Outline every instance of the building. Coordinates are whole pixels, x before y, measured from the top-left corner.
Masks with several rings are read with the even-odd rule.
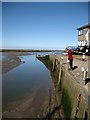
[[[78,32],[78,47],[81,48],[86,48],[84,47],[90,48],[90,23],[88,23],[88,24],[81,27],[77,28]]]

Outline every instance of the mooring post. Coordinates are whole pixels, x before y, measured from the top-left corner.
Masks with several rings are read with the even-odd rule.
[[[59,67],[59,74],[58,85],[60,84],[61,74],[61,64]]]
[[[85,61],[85,53],[83,53],[82,60],[83,61]]]
[[[54,71],[54,67],[55,61],[54,59],[53,64],[52,71]]]
[[[63,65],[63,57],[61,57],[62,63]]]
[[[62,73],[62,64],[60,64],[59,69],[59,73],[58,86],[58,90],[61,91],[62,87],[62,79],[61,81]]]
[[[63,57],[61,57],[61,61],[62,60],[60,65],[60,61],[59,64],[59,74],[58,85],[60,84],[61,76],[61,71],[63,64]]]
[[[86,68],[82,67],[82,80],[84,80],[85,81],[87,77],[88,68]]]
[[[53,71],[55,70],[56,62],[56,58],[53,62],[52,72]]]

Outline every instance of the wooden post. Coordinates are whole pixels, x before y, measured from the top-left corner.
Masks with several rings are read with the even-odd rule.
[[[57,59],[55,59],[53,63],[53,66],[52,71],[54,71],[57,64]]]
[[[54,71],[55,65],[55,61],[54,59],[53,64],[52,71]]]
[[[62,73],[62,65],[58,66],[61,67],[59,69],[59,73],[58,86],[58,90],[61,91],[62,89],[62,79],[61,81]]]
[[[60,64],[59,72],[59,76],[58,85],[60,84],[61,74],[61,66]]]

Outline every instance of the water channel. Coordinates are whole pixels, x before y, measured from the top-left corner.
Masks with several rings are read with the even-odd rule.
[[[48,108],[49,103],[50,95],[53,94],[53,88],[52,81],[49,70],[46,67],[42,62],[37,59],[35,55],[28,55],[26,56],[19,56],[19,57],[23,63],[24,64],[21,64],[17,67],[14,68],[10,71],[2,75],[2,101],[3,115],[7,117],[21,118],[31,118],[36,117],[36,118],[44,115]]]

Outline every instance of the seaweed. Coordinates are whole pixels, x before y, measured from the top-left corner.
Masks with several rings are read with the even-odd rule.
[[[61,104],[62,104],[64,112],[66,118],[70,118],[71,116],[72,109],[73,105],[72,107],[72,101],[71,96],[68,90],[64,87],[63,86],[62,97]]]

